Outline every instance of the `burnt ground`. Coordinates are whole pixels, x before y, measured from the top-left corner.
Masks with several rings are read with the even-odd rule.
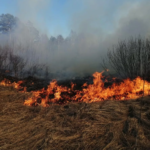
[[[70,103],[66,105],[52,105],[46,108],[40,106],[34,107],[28,107],[23,105],[24,100],[32,94],[20,92],[15,89],[11,87],[4,87],[0,86],[0,150],[62,150],[103,150],[131,150],[135,149],[142,150],[150,150],[150,98],[149,96],[135,100],[121,101],[116,101],[110,100],[94,103]]]

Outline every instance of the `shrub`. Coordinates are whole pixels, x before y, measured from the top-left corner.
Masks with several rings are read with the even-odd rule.
[[[138,77],[136,76],[144,77],[148,76],[148,74],[150,70],[150,39],[145,39],[145,40],[140,37],[136,38],[131,38],[127,41],[122,41],[118,42],[118,44],[114,46],[113,47],[111,50],[109,48],[107,55],[108,60],[109,64],[114,70],[117,74],[124,78],[126,78],[128,77],[132,79],[133,78]],[[107,61],[103,60],[102,66],[106,68],[108,64],[106,66],[106,62]]]

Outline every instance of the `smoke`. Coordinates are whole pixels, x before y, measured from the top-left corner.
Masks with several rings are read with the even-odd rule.
[[[22,20],[28,22],[26,21],[31,21],[36,28],[43,32],[45,32],[47,31],[42,29],[46,28],[45,20],[49,18],[46,18],[47,16],[45,12],[45,10],[49,9],[48,6],[49,8],[51,4],[51,0],[20,0],[22,1],[18,0],[17,0],[18,2],[18,12],[17,16]]]
[[[113,44],[117,44],[119,40],[129,39],[131,36],[136,37],[140,35],[145,38],[149,36],[150,28],[150,17],[149,19],[150,2],[147,0],[133,0],[132,2],[128,0],[126,1],[116,1],[115,3],[111,0],[73,0],[67,1],[61,6],[61,10],[59,9],[56,11],[60,16],[62,12],[66,15],[67,19],[65,19],[66,23],[67,30],[71,33],[64,38],[63,36],[63,32],[57,37],[51,37],[54,36],[50,33],[46,34],[42,34],[42,32],[47,32],[52,26],[50,24],[49,29],[46,23],[48,18],[50,22],[55,22],[54,17],[50,17],[48,14],[48,10],[52,8],[54,4],[54,0],[24,0],[20,1],[18,0],[18,4],[19,8],[18,16],[22,21],[26,20],[30,20],[34,25],[24,24],[26,25],[19,24],[15,32],[13,32],[11,36],[14,37],[15,43],[18,43],[24,47],[23,51],[16,50],[18,54],[28,59],[28,61],[36,63],[36,62],[41,63],[48,65],[50,72],[59,74],[61,77],[67,75],[72,76],[90,74],[96,71],[101,71],[101,66],[100,64],[102,60],[106,55],[107,49],[111,49]],[[31,31],[28,30],[30,25],[32,29]],[[59,23],[61,16],[60,18],[57,18]],[[62,31],[59,29],[58,27],[58,31]],[[56,31],[57,29],[53,27]]]

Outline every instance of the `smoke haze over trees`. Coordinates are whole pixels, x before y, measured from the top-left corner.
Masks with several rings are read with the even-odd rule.
[[[93,56],[94,54],[94,58],[96,56],[94,50],[92,53],[92,47],[91,45],[90,48],[88,42],[92,42],[90,41],[86,41],[86,36],[82,35],[76,35],[76,33],[72,31],[69,36],[65,38],[61,35],[56,36],[58,37],[51,36],[50,38],[45,34],[39,34],[39,31],[35,28],[31,22],[23,23],[18,18],[16,21],[15,17],[9,14],[1,14],[1,19],[2,24],[6,19],[7,21],[9,26],[9,30],[5,30],[4,26],[8,27],[5,23],[1,31],[2,31],[0,35],[1,45],[4,46],[6,45],[10,47],[13,54],[21,57],[28,61],[28,64],[46,64],[51,72],[51,73],[63,75],[63,74],[76,76],[79,72],[80,74],[78,75],[85,75],[86,73],[90,73],[93,68],[93,73],[95,70],[94,65],[96,61],[92,62]],[[92,67],[91,67],[89,71],[89,66],[93,63]],[[99,56],[98,55],[97,57],[97,62],[99,58]],[[9,20],[10,18],[12,21],[11,23]],[[13,27],[15,23],[16,27]],[[86,51],[86,53],[83,52]],[[99,63],[98,66],[100,66]],[[83,46],[84,43],[84,48]],[[98,51],[98,46],[97,49]],[[91,53],[93,54],[92,56]]]
[[[150,2],[146,0],[142,1],[135,1],[132,3],[128,0],[125,2],[120,2],[120,5],[114,7],[117,9],[110,9],[109,3],[113,5],[112,1],[106,0],[107,1],[101,0],[102,1],[97,0],[93,1],[88,0],[74,1],[70,1],[65,5],[63,5],[61,11],[65,11],[69,19],[68,29],[70,29],[70,34],[63,36],[59,27],[55,28],[57,32],[54,36],[48,32],[46,32],[48,27],[45,23],[45,15],[41,20],[36,17],[44,10],[48,10],[47,6],[50,1],[46,0],[42,4],[40,0],[35,1],[23,0],[19,2],[18,1],[19,9],[17,17],[7,14],[3,15],[3,18],[9,18],[12,21],[8,23],[6,19],[7,28],[4,31],[2,27],[3,24],[0,23],[1,30],[0,41],[0,46],[9,45],[14,53],[12,54],[22,57],[27,63],[28,68],[35,64],[41,64],[41,69],[45,64],[50,72],[58,75],[61,77],[70,76],[68,77],[79,75],[77,76],[81,76],[86,74],[90,74],[96,71],[102,71],[101,64],[102,59],[106,56],[108,48],[111,50],[112,45],[118,43],[118,40],[127,40],[131,37],[138,37],[139,35],[144,39],[149,36],[150,26],[150,20],[148,14],[150,6]],[[70,9],[76,6],[80,6],[78,10]],[[50,17],[51,22],[56,20]],[[50,23],[49,28],[52,28]],[[5,22],[2,19],[1,22]],[[102,7],[99,6],[105,6],[104,8]]]

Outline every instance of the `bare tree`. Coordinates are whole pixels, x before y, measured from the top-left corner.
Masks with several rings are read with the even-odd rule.
[[[45,68],[45,79],[48,79],[49,74],[49,70],[47,65]]]
[[[8,51],[5,51],[4,48],[0,47],[0,71],[1,69],[1,72],[4,67],[5,63],[7,59],[8,53]]]
[[[143,40],[143,39],[139,37],[137,38],[131,38],[127,41],[122,41],[118,42],[118,45],[113,46],[112,50],[108,50],[107,57],[109,61],[110,66],[114,69],[117,74],[124,78],[128,77],[133,78],[139,76],[143,77],[143,75],[148,75],[150,64],[150,39]],[[106,62],[107,61],[103,60],[103,67],[105,66],[106,69]]]
[[[24,68],[26,63],[23,58],[22,58],[19,56],[15,55],[11,53],[10,54],[10,61],[12,68],[12,69],[14,73],[15,77],[19,77],[19,74],[21,74],[23,70],[23,68]]]

